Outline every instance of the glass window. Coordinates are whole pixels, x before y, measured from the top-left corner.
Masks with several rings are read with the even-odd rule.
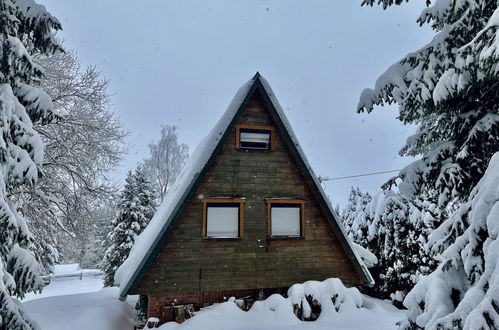
[[[271,236],[301,236],[301,204],[296,204],[288,203],[284,204],[278,203],[272,203],[270,208],[271,228]]]
[[[239,131],[240,136],[239,139],[240,143],[239,148],[244,149],[271,150],[271,130],[242,128]]]
[[[206,226],[205,230],[207,238],[236,238],[240,237],[240,203],[206,203]]]

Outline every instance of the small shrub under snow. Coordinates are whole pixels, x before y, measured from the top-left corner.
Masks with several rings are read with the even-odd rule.
[[[346,288],[339,279],[333,278],[323,281],[309,281],[291,286],[286,297],[276,293],[264,300],[256,301],[248,311],[242,310],[238,305],[236,299],[230,298],[227,302],[213,305],[199,312],[193,317],[180,324],[172,321],[161,326],[161,330],[192,330],[201,328],[222,330],[235,329],[257,329],[261,330],[274,329],[302,329],[305,325],[304,321],[315,321],[306,323],[307,329],[321,330],[334,328],[339,329],[349,328],[354,329],[395,329],[395,323],[406,313],[395,308],[390,303],[369,297],[362,294],[355,288]]]

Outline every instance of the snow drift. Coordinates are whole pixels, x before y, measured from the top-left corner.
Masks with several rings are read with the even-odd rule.
[[[329,329],[334,328],[343,329],[347,328],[358,329],[389,329],[395,327],[396,318],[402,316],[405,311],[400,311],[387,302],[371,298],[362,294],[355,288],[346,288],[338,278],[331,278],[324,281],[309,281],[291,286],[287,293],[287,298],[277,294],[272,295],[265,300],[255,302],[249,311],[244,311],[239,308],[235,299],[231,298],[226,302],[214,305],[200,311],[192,318],[181,324],[170,322],[160,327],[161,330],[219,329],[304,329]],[[313,318],[317,321],[304,323],[301,319],[310,319],[317,311],[320,305],[320,313]]]

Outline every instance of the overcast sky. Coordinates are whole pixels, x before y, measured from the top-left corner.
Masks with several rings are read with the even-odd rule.
[[[127,170],[135,168],[139,161],[148,156],[148,143],[159,139],[160,124],[173,124],[179,126],[181,140],[189,145],[191,151],[209,131],[225,110],[237,89],[258,71],[268,80],[284,109],[316,173],[324,176],[335,177],[398,169],[411,161],[398,156],[398,151],[415,128],[401,125],[396,119],[397,107],[385,107],[371,114],[356,114],[356,107],[362,88],[373,86],[376,79],[392,63],[431,40],[433,33],[426,27],[421,28],[416,22],[424,1],[418,1],[385,11],[378,7],[360,7],[361,0],[267,1],[228,1],[146,0],[142,1],[104,0],[71,1],[57,0],[38,0],[61,21],[64,30],[58,35],[65,40],[66,48],[76,50],[84,65],[96,65],[111,82],[113,108],[131,134],[128,140],[131,151],[115,176],[121,183]],[[352,185],[374,193],[391,174],[327,182],[326,189],[333,203],[344,205]]]

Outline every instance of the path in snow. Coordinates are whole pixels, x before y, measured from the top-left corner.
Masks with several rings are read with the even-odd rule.
[[[29,316],[39,323],[42,330],[120,330],[133,329],[133,320],[135,316],[135,312],[131,306],[118,300],[118,288],[105,288],[98,292],[74,294],[35,299],[24,303],[23,304]]]
[[[132,298],[125,303],[118,301],[118,288],[103,288],[103,281],[101,277],[92,275],[96,270],[80,270],[76,264],[56,265],[55,270],[55,275],[77,274],[83,272],[83,277],[55,278],[44,289],[41,294],[30,293],[23,300],[23,305],[30,317],[39,323],[42,330],[124,330],[133,329],[133,320],[136,314],[133,306],[136,300]]]
[[[54,296],[68,295],[73,294],[95,292],[100,291],[103,287],[103,282],[101,276],[93,276],[92,274],[99,270],[91,269],[84,269],[82,270],[78,269],[78,264],[69,264],[67,265],[55,265],[55,275],[63,275],[84,273],[84,275],[81,280],[78,278],[60,278],[52,279],[51,283],[45,287],[42,293],[28,293],[22,301],[25,302],[32,300]]]

